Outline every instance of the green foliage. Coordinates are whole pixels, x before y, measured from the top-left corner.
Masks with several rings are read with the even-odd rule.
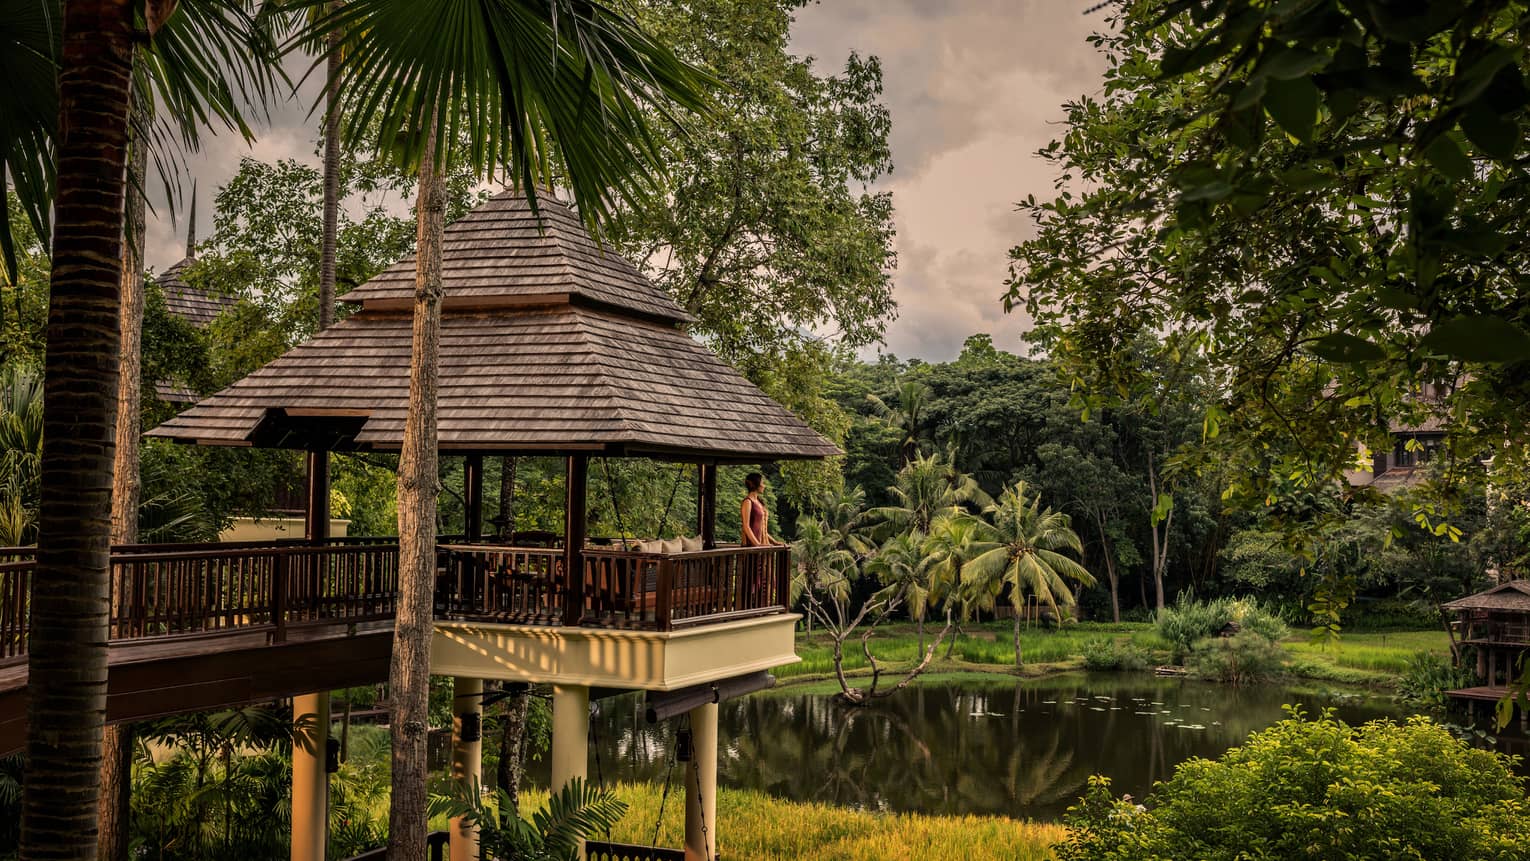
[[[1187,660],[1187,665],[1195,675],[1205,679],[1233,684],[1256,683],[1282,673],[1286,659],[1286,653],[1279,643],[1252,630],[1244,630],[1230,637],[1216,637],[1202,640],[1194,646]]]
[[[609,831],[621,820],[628,806],[607,792],[576,777],[547,799],[546,805],[536,810],[528,820],[517,815],[508,795],[498,790],[493,807],[480,804],[476,798],[461,800],[438,797],[433,799],[433,808],[452,816],[461,816],[478,824],[483,857],[497,861],[571,861],[582,856],[581,841]]]
[[[1449,657],[1425,651],[1412,653],[1397,680],[1399,694],[1407,701],[1423,706],[1443,708],[1449,705],[1449,698],[1444,695],[1446,691],[1472,686],[1475,676],[1467,667],[1456,667]]]
[[[1099,637],[1084,641],[1081,651],[1086,669],[1097,671],[1142,671],[1150,665],[1150,656],[1145,650],[1129,639],[1124,641],[1114,637]]]
[[[1108,778],[1093,777],[1089,791],[1068,816],[1069,836],[1056,850],[1060,861],[1127,861],[1193,857],[1207,861],[1287,861],[1393,858],[1501,859],[1530,855],[1530,801],[1507,756],[1473,749],[1436,723],[1418,716],[1401,725],[1380,721],[1353,728],[1327,715],[1309,721],[1296,709],[1290,718],[1256,734],[1217,760],[1188,759],[1139,806],[1111,795]]]
[[[1266,609],[1255,599],[1218,598],[1204,601],[1195,600],[1193,596],[1182,592],[1176,604],[1158,611],[1155,620],[1155,627],[1159,637],[1169,644],[1175,661],[1183,661],[1201,641],[1216,635],[1231,623],[1240,629],[1272,642],[1282,639],[1287,635],[1288,629],[1278,615]]]

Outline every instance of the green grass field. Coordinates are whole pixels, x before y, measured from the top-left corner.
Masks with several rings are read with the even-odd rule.
[[[758,792],[723,789],[719,792],[716,829],[719,857],[737,859],[801,859],[805,861],[898,861],[913,858],[929,861],[1040,861],[1054,857],[1050,848],[1067,834],[1063,826],[996,817],[883,814],[822,804],[785,801]],[[613,841],[650,846],[658,818],[660,792],[658,786],[622,784],[611,789],[630,808],[610,836]],[[669,847],[680,847],[683,833],[683,799],[673,795],[666,805],[658,844]],[[522,810],[533,810],[545,803],[545,793],[531,792],[522,796]]]
[[[1409,657],[1419,651],[1448,654],[1448,636],[1441,630],[1344,633],[1334,642],[1316,642],[1304,631],[1295,632],[1282,643],[1290,657],[1290,675],[1351,684],[1386,685],[1406,667]],[[1112,623],[1084,622],[1058,630],[1035,627],[1022,630],[1021,645],[1028,671],[1039,672],[1051,668],[1075,669],[1080,665],[1083,643],[1106,636],[1129,641],[1147,650],[1157,662],[1168,662],[1167,648],[1149,623]],[[950,638],[941,645],[930,670],[943,674],[968,671],[1013,672],[1014,660],[1011,622],[993,622],[966,626],[964,633],[956,634],[950,660],[945,658]],[[921,655],[914,624],[899,623],[880,627],[871,641],[871,651],[888,670],[911,666]],[[798,635],[797,652],[802,661],[773,671],[781,679],[819,680],[833,674],[832,650],[828,637],[816,630],[812,636]],[[857,638],[846,643],[845,669],[852,674],[865,669],[867,664]],[[924,643],[928,644],[939,631],[939,625],[926,625]]]

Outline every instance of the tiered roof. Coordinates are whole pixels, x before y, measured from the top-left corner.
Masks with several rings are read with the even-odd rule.
[[[539,197],[540,222],[523,196],[505,192],[446,229],[438,410],[440,447],[444,450],[515,453],[591,452],[742,461],[825,457],[839,450],[680,329],[689,316],[627,261],[595,244],[568,207],[549,197]],[[399,449],[407,406],[414,263],[406,259],[342,297],[361,309],[253,374],[153,430],[152,434],[201,444],[260,445],[390,451]]]

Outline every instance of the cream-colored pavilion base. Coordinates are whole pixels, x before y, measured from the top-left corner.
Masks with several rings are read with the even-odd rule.
[[[291,832],[290,857],[293,861],[326,861],[328,777],[326,770],[326,750],[330,725],[330,696],[328,691],[292,697],[294,723],[302,728],[294,740],[292,755]]]
[[[483,683],[481,679],[458,677],[453,680],[453,731],[452,776],[459,792],[468,795],[480,791],[482,775],[482,735]],[[449,824],[450,861],[479,861],[479,837],[477,825],[463,817],[454,817]],[[477,724],[472,738],[465,738],[464,727],[468,723]]]
[[[432,653],[432,674],[562,685],[667,691],[769,669],[798,661],[793,648],[797,614],[778,614],[666,632],[445,621],[436,622]]]
[[[686,861],[715,861],[717,825],[716,817],[718,716],[718,704],[708,703],[693,709],[688,713],[693,742],[693,757],[686,770],[684,853]]]

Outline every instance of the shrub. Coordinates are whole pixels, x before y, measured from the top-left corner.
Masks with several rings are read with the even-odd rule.
[[[1294,709],[1290,718],[1254,735],[1218,760],[1191,759],[1180,765],[1172,778],[1156,787],[1141,806],[1111,796],[1108,778],[1094,777],[1087,793],[1068,815],[1069,838],[1056,848],[1060,861],[1147,861],[1153,859],[1340,861],[1347,859],[1421,858],[1471,861],[1530,857],[1530,803],[1508,757],[1472,748],[1429,719],[1417,716],[1402,725],[1380,720],[1355,729],[1326,714],[1310,722]]]
[[[1236,599],[1225,597],[1199,602],[1182,592],[1174,606],[1159,611],[1154,621],[1157,634],[1170,646],[1174,661],[1182,663],[1199,642],[1218,634],[1230,623],[1236,624],[1240,630],[1256,633],[1268,640],[1275,641],[1284,638],[1289,630],[1277,614],[1261,605],[1254,599]]]
[[[1150,663],[1146,650],[1129,641],[1124,641],[1108,637],[1098,637],[1084,641],[1080,648],[1086,669],[1098,671],[1139,671],[1145,669]]]
[[[1188,665],[1197,676],[1210,680],[1239,684],[1261,681],[1282,672],[1286,655],[1278,643],[1253,630],[1245,630],[1231,637],[1207,639],[1197,644],[1189,658]]]
[[[1423,705],[1444,706],[1449,705],[1446,691],[1471,685],[1473,676],[1469,670],[1455,667],[1449,658],[1419,650],[1409,657],[1405,668],[1398,678],[1397,687],[1404,700]]]

